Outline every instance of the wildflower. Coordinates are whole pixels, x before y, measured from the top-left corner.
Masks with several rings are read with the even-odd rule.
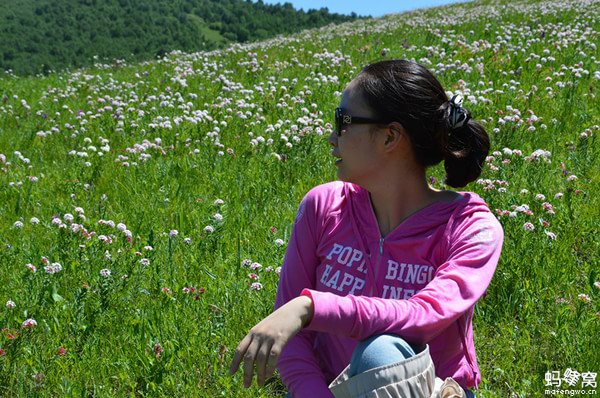
[[[282,269],[281,267],[277,267],[275,270],[275,273],[279,275],[280,275]]]
[[[45,271],[49,274],[54,274],[60,272],[62,269],[62,267],[60,263],[52,263],[52,264],[45,267],[44,266]]]
[[[54,225],[57,225],[62,223],[61,219],[56,216],[53,217],[55,218],[53,218],[51,223]]]
[[[12,300],[8,300],[6,303],[6,306],[10,309],[12,309],[16,307],[16,305]]]
[[[545,231],[545,233],[549,239],[554,240],[556,239],[556,235],[554,233],[547,231]]]
[[[214,219],[219,222],[223,220],[223,216],[221,214],[217,213],[214,215]]]
[[[252,263],[253,262],[249,259],[244,259],[242,262],[242,266],[245,267],[249,267]]]
[[[176,237],[178,235],[178,231],[176,230],[171,230],[169,234],[170,237]]]
[[[595,282],[594,285],[596,288],[600,289],[600,282]]]
[[[168,294],[172,294],[172,291],[168,288],[163,288],[161,291],[164,293]]]
[[[578,299],[586,303],[591,303],[591,298],[586,294],[579,294],[578,297]]]
[[[38,218],[34,217],[33,216],[30,220],[30,222],[32,225],[36,225],[39,224],[40,220]]]
[[[284,241],[281,239],[276,239],[275,244],[279,246],[280,246],[284,245]]]
[[[567,179],[568,182],[570,182],[578,180],[578,178],[574,175],[570,175]]]
[[[153,350],[154,355],[158,357],[160,354],[164,352],[164,351],[160,343],[158,343],[154,345]]]
[[[270,230],[273,234],[276,234],[278,232],[277,228],[273,227],[271,227]]]
[[[267,266],[265,269],[266,272],[270,272],[274,271],[274,268],[271,266]]]
[[[262,265],[260,263],[256,262],[255,262],[250,265],[250,269],[254,270],[258,270],[262,268]]]
[[[0,356],[6,355],[5,354],[5,350],[4,349],[0,349]]]
[[[37,269],[33,264],[29,263],[25,265],[27,266],[26,267],[31,271],[35,273],[36,271],[37,273]]]
[[[542,194],[537,194],[535,197],[536,200],[540,200],[541,201],[545,200],[545,196]]]
[[[100,271],[101,276],[106,277],[107,277],[111,275],[111,271],[110,270],[105,268]]]
[[[72,214],[68,213],[64,215],[64,219],[67,221],[71,221],[75,218],[74,217]]]
[[[529,231],[533,231],[535,228],[533,224],[529,222],[528,222],[523,225],[525,226],[523,226],[525,230]]]
[[[188,294],[190,291],[190,289],[186,287],[185,286],[182,290],[184,294]]]
[[[198,293],[200,294],[204,294],[206,290],[204,289],[206,288],[202,287],[198,289]]]
[[[206,226],[204,229],[205,232],[212,233],[214,232],[214,228],[213,227],[209,225],[210,226]]]
[[[569,305],[571,304],[570,300],[569,300],[565,298],[559,298],[561,299],[557,299],[555,302],[556,305],[563,304],[569,304]]]
[[[217,199],[214,201],[214,205],[220,205],[224,204],[224,201],[221,199]]]
[[[515,218],[517,217],[517,213],[515,212],[509,212],[509,218]]]
[[[84,211],[81,207],[77,207],[74,209],[74,213],[75,212],[79,214],[83,214],[84,212]]]
[[[34,381],[34,385],[35,387],[39,387],[42,385],[45,378],[45,376],[44,374],[40,372],[32,376],[32,377]]]
[[[23,227],[23,223],[21,221],[17,221],[13,224],[13,228],[21,228]]]
[[[559,199],[563,197],[563,193],[559,192],[555,194],[555,199]]]
[[[185,238],[184,238],[183,242],[188,245],[191,244],[191,238],[187,237]]]
[[[22,328],[26,330],[29,329],[31,329],[37,326],[37,322],[32,318],[29,318],[22,323]]]
[[[66,349],[62,346],[60,346],[58,351],[59,355],[65,355],[66,353]]]
[[[150,264],[150,260],[146,258],[142,258],[140,261],[140,264],[144,266],[148,266]]]
[[[259,278],[259,276],[258,275],[254,273],[250,273],[249,275],[248,273],[248,277],[252,280],[258,280]]]
[[[250,286],[252,290],[260,290],[264,287],[263,286],[260,282],[256,282],[252,283],[251,286]]]
[[[154,249],[150,246],[144,246],[144,250],[148,251],[152,251]]]
[[[125,224],[122,223],[118,223],[116,227],[119,231],[124,232],[128,229],[127,228]]]

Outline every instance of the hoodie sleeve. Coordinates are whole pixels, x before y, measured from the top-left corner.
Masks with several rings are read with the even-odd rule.
[[[292,299],[299,296],[304,288],[315,288],[315,275],[318,259],[316,254],[318,242],[318,231],[317,220],[322,219],[318,216],[317,201],[314,189],[306,195],[299,207],[284,260],[280,276],[275,305],[275,310]],[[282,351],[278,364],[278,369],[283,381],[294,397],[329,398],[333,396],[328,388],[328,384],[315,356],[313,348],[316,333],[305,329],[291,339]]]
[[[413,343],[425,344],[435,337],[475,304],[484,293],[492,278],[500,255],[503,239],[502,227],[490,212],[477,212],[471,215],[452,231],[449,238],[447,258],[437,269],[433,279],[419,292],[407,300],[402,300],[350,295],[344,297],[329,293],[306,289],[301,294],[310,296],[313,300],[315,309],[313,318],[307,329],[314,331],[328,332],[361,340],[376,334],[394,333]]]

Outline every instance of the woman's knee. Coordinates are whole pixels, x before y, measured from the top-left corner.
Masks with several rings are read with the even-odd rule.
[[[412,345],[397,335],[387,334],[383,334],[370,337],[360,342],[355,349],[352,357],[349,372],[349,376],[353,376],[381,366],[385,366],[402,361],[411,357],[422,350],[422,346],[416,346]]]

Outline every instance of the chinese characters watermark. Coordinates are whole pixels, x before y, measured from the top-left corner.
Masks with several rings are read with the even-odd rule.
[[[590,388],[597,388],[597,373],[588,371],[586,372],[580,372],[571,368],[567,368],[561,375],[561,371],[547,371],[544,378],[546,383],[545,386],[551,390],[545,389],[546,394],[552,394],[556,393],[574,395],[580,394],[583,395],[595,395],[597,390],[590,390]],[[557,391],[557,389],[562,389],[561,391]]]

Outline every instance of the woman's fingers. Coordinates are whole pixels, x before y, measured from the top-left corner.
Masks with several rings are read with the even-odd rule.
[[[265,377],[267,378],[271,377],[274,373],[276,369],[278,360],[281,352],[281,349],[277,348],[277,344],[274,344],[271,348],[268,360],[268,365],[266,369],[266,372]]]
[[[236,349],[230,367],[230,376],[237,372],[240,364],[245,355],[252,340],[251,334],[248,334],[240,343]]]
[[[266,379],[274,374],[281,351],[290,339],[306,324],[310,322],[314,310],[312,301],[309,297],[301,296],[287,303],[258,323],[239,344],[234,354],[230,368],[230,375],[235,374],[243,360],[243,378],[245,387],[250,387],[256,368],[257,384],[263,386]]]
[[[265,339],[260,346],[255,361],[256,367],[257,383],[259,386],[263,386],[265,382],[266,378],[266,371],[267,365],[270,360],[270,355],[272,344],[272,340],[268,339]]]

